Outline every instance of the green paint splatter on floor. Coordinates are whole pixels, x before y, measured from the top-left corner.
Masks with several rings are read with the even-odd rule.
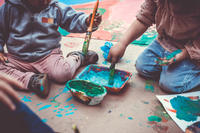
[[[189,122],[192,121],[196,121],[198,116],[200,116],[200,99],[196,100],[191,100],[190,98],[182,96],[178,96],[170,100],[170,102],[173,108],[174,109],[178,112],[176,112],[176,117],[181,120],[184,120]]]
[[[128,117],[129,120],[133,120],[133,117]]]
[[[161,122],[162,120],[163,119],[157,116],[150,116],[149,118],[148,116],[148,121],[153,122],[151,121],[157,122]]]
[[[151,80],[147,80],[146,82],[145,89],[148,91],[154,92],[154,90],[153,81]]]
[[[171,120],[171,118],[162,106],[159,105],[155,107],[154,115],[158,116],[165,119],[166,121]]]

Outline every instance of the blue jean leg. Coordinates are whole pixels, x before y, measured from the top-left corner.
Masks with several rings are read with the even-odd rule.
[[[200,67],[196,65],[190,60],[188,59],[172,65],[168,66],[161,66],[156,64],[158,63],[155,62],[158,57],[163,58],[170,54],[170,53],[163,48],[162,48],[160,44],[155,40],[149,47],[145,49],[141,55],[138,58],[136,62],[136,68],[139,74],[147,78],[154,79],[161,77],[160,78],[159,82],[159,86],[165,91],[172,93],[180,93],[191,90],[192,89],[200,85]]]
[[[200,67],[194,64],[191,60],[187,59],[175,64],[169,65],[171,66],[166,66],[162,67],[162,71],[160,77],[159,86],[165,91],[172,93],[182,93],[190,90],[200,85]],[[169,54],[169,53],[170,52],[166,53]]]
[[[54,131],[44,123],[43,123],[39,117],[28,108],[25,104],[21,103],[16,103],[16,110],[14,111],[9,110],[7,107],[0,102],[0,132],[5,133],[54,133]]]
[[[163,54],[165,50],[161,47],[159,43],[156,40],[146,48],[140,55],[137,59],[136,62],[136,70],[138,71],[139,75],[140,75],[146,78],[154,79],[158,79],[160,76],[160,72],[161,74],[162,67],[156,63],[157,58],[160,57],[160,58],[164,57],[164,54]]]

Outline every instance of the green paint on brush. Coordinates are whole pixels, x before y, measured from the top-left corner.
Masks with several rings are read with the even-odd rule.
[[[106,94],[106,89],[103,87],[93,83],[87,81],[81,80],[70,80],[72,81],[68,82],[67,87],[73,89],[77,90],[75,91],[84,92],[87,96],[92,97],[93,97],[104,94],[105,92]]]
[[[149,118],[148,116],[148,121],[153,122],[151,121],[157,122],[161,122],[162,120],[163,119],[157,116],[150,116]]]
[[[154,92],[154,87],[153,84],[152,86],[153,82],[152,80],[147,80],[146,82],[145,89],[148,91]]]
[[[115,63],[112,63],[110,67],[110,74],[109,81],[109,85],[113,85],[114,81],[115,67]]]

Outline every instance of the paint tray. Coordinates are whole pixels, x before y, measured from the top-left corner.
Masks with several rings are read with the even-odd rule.
[[[81,102],[88,105],[95,105],[101,103],[101,102],[106,94],[107,94],[107,92],[106,88],[97,84],[84,80],[79,80],[73,79],[75,80],[71,80],[67,82],[66,86],[70,91],[75,98]]]
[[[113,92],[113,93],[121,91],[130,78],[131,78],[132,74],[129,72],[121,70],[115,69],[114,82],[113,86],[108,84],[109,81],[110,69],[107,67],[95,65],[88,65],[81,73],[76,76],[76,79],[85,80],[98,84],[105,87],[109,92]]]

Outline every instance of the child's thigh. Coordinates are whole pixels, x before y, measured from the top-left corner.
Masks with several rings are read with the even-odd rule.
[[[67,81],[67,80],[72,78],[72,74],[70,69],[71,67],[70,62],[66,61],[67,60],[63,57],[62,53],[54,53],[50,55],[43,60],[38,65],[37,63],[37,68],[40,73],[44,73],[48,74],[49,78],[58,82],[63,82]]]
[[[144,76],[148,78],[155,78],[159,77],[161,70],[162,69],[161,66],[156,63],[156,60],[159,58],[163,58],[164,53],[165,51],[160,45],[157,41],[155,41],[145,49],[140,55],[137,59],[136,62],[136,68],[140,75]]]
[[[192,89],[200,85],[200,67],[196,65],[192,62],[189,60],[185,60],[179,63],[175,64],[174,64],[170,66],[165,66],[162,68],[162,72],[161,72],[159,84],[162,89],[168,92],[175,93],[180,93],[191,90]]]

